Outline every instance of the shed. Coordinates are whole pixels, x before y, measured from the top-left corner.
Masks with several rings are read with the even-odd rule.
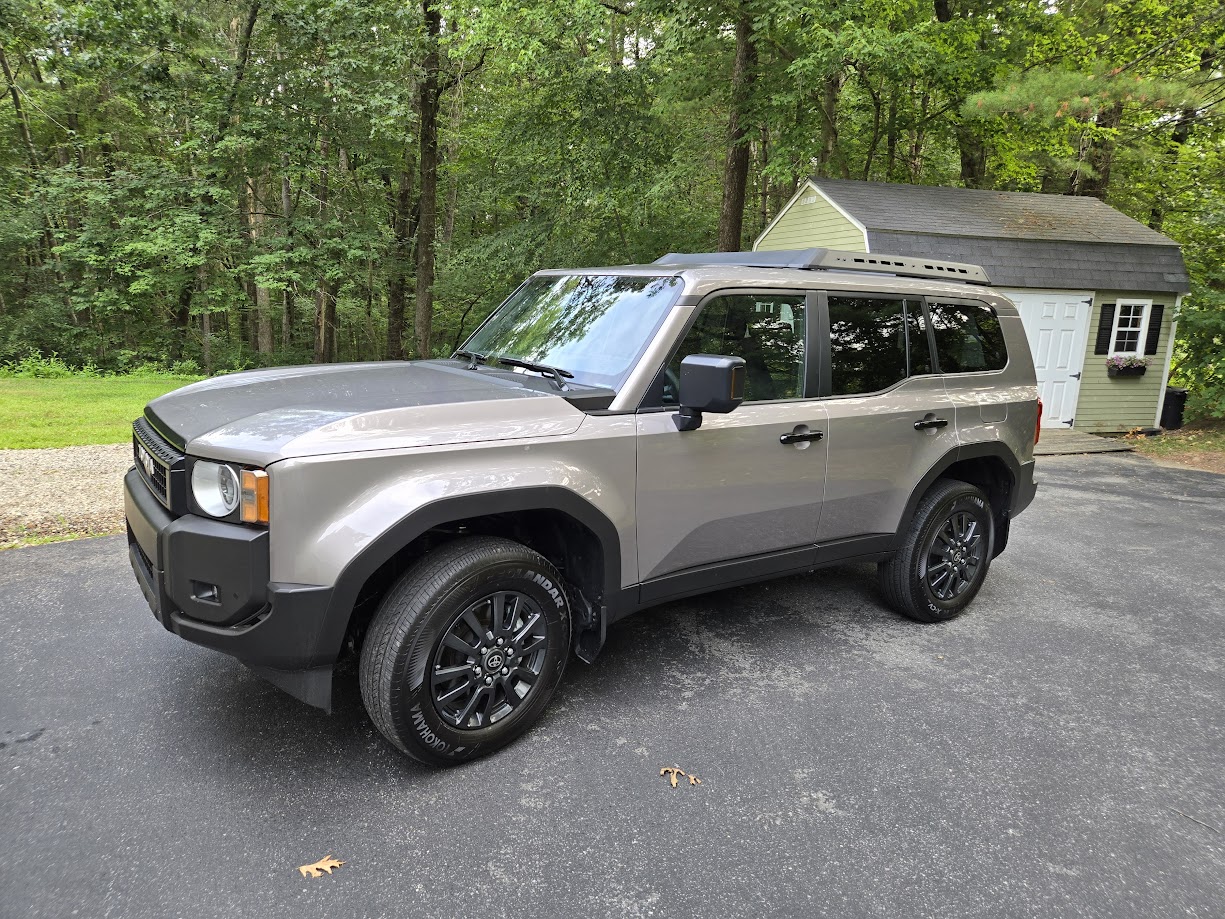
[[[1105,433],[1157,426],[1171,359],[1176,311],[1189,283],[1179,244],[1094,198],[817,178],[807,180],[756,240],[754,251],[819,247],[932,258],[973,263],[985,267],[994,287],[1017,303],[1031,347],[1044,406],[1043,427]],[[1107,358],[1117,355],[1145,356],[1150,363],[1139,375],[1108,375]]]

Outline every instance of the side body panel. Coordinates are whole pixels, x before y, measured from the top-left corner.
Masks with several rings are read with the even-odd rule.
[[[814,544],[826,476],[824,441],[781,444],[778,438],[803,425],[813,432],[825,430],[825,408],[815,399],[744,404],[728,415],[706,414],[700,429],[681,433],[675,426],[675,410],[643,413],[637,416],[638,452],[637,519],[639,576],[643,581],[695,566]]]
[[[927,471],[944,455],[957,448],[952,405],[941,378],[934,376],[914,376],[885,392],[824,400],[829,416],[827,435],[829,456],[825,499],[817,540],[823,543],[860,536],[895,533],[914,489]],[[949,424],[944,427],[915,430],[915,422],[944,418]]]
[[[273,523],[270,529],[270,573],[273,581],[328,586],[334,584],[344,568],[390,529],[427,506],[450,498],[538,487],[556,487],[575,494],[611,522],[619,538],[621,559],[635,558],[634,497],[635,442],[633,416],[587,416],[577,431],[564,438],[522,438],[515,441],[292,458],[275,464],[269,469]],[[633,582],[636,575],[632,565],[623,565],[618,578],[622,587]]]
[[[945,375],[945,386],[956,409],[956,431],[961,445],[1000,444],[1022,464],[1032,462],[1035,432],[1037,423],[1036,378],[1024,328],[1018,315],[997,306],[1010,358],[1003,371],[950,374]]]

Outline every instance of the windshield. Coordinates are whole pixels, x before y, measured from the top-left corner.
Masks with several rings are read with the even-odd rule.
[[[491,365],[503,356],[572,372],[574,382],[616,389],[620,386],[654,334],[682,287],[680,279],[673,277],[640,277],[601,275],[534,276],[521,287],[463,344],[463,350],[483,355]]]

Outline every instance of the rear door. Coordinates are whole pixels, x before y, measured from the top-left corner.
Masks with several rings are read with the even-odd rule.
[[[646,602],[685,592],[684,574],[723,582],[736,579],[735,571],[724,578],[708,566],[736,562],[746,575],[745,560],[758,576],[811,563],[825,478],[825,444],[819,439],[782,444],[780,435],[799,433],[823,434],[826,415],[824,403],[806,394],[815,388],[815,366],[808,358],[806,343],[815,300],[802,292],[748,291],[716,295],[706,302],[667,367],[661,407],[642,410],[637,417],[637,533],[639,572]],[[676,430],[676,387],[681,359],[697,352],[744,357],[747,367],[745,402],[730,414],[705,413],[700,429],[683,432]],[[649,585],[662,577],[670,583]]]
[[[828,416],[826,444],[828,469],[823,508],[818,530],[821,560],[877,551],[895,534],[908,501],[921,479],[940,458],[957,447],[954,407],[934,366],[922,298],[870,293],[829,292],[821,311],[823,354],[821,387]]]

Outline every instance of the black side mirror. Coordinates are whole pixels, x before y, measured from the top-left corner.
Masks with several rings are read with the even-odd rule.
[[[726,356],[698,354],[685,357],[681,363],[678,399],[680,410],[674,421],[680,431],[695,430],[701,426],[703,412],[730,413],[743,402],[746,376],[746,364],[743,358]]]

